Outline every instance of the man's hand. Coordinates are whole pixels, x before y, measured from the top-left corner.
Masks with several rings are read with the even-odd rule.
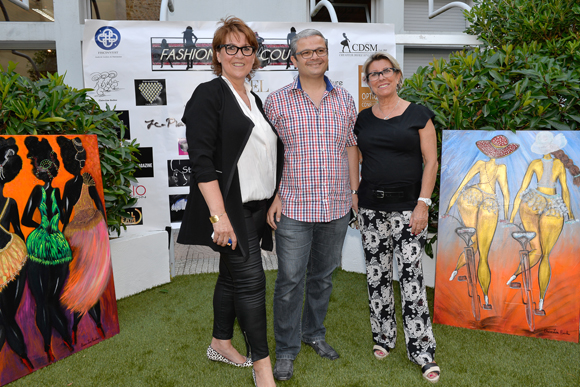
[[[276,222],[280,222],[282,211],[282,207],[280,198],[278,194],[277,193],[275,198],[273,202],[267,213],[267,221],[270,226],[273,230],[274,230],[278,229],[277,228]]]
[[[358,194],[352,194],[352,209],[358,214],[359,209],[358,208]]]

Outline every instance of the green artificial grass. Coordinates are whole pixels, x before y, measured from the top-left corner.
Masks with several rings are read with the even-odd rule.
[[[251,371],[209,361],[205,354],[211,339],[212,325],[212,296],[217,274],[178,276],[170,283],[118,301],[120,334],[35,372],[11,384],[10,387],[31,386],[160,386],[253,386]],[[580,345],[576,344],[457,328],[441,325],[433,325],[437,344],[436,359],[442,370],[440,386],[580,386]],[[419,368],[407,359],[399,309],[398,345],[384,361],[373,358],[365,275],[338,270],[335,275],[333,291],[328,315],[326,320],[327,340],[342,356],[334,362],[318,357],[310,347],[304,345],[296,360],[294,377],[289,381],[277,382],[277,386],[427,386],[432,385],[422,378]],[[272,300],[276,271],[266,272],[267,283],[268,336],[272,360],[275,356],[272,320]],[[234,344],[243,355],[245,350],[240,331],[236,328]],[[398,307],[400,304],[398,283],[394,283]],[[432,308],[433,290],[428,289],[429,302]]]

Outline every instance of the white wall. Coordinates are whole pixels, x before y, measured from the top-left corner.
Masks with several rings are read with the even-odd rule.
[[[254,21],[272,21],[295,22],[303,22],[310,21],[308,10],[308,4],[307,0],[286,0],[282,1],[270,0],[254,0],[250,1],[236,0],[216,0],[208,1],[174,0],[175,12],[168,12],[168,21],[211,21],[232,15],[238,17],[247,22]]]

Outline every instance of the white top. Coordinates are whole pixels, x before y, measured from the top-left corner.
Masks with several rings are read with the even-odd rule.
[[[251,134],[237,164],[241,190],[242,202],[246,203],[250,201],[268,199],[273,195],[275,189],[276,179],[277,141],[277,136],[258,108],[254,97],[250,91],[251,89],[249,83],[244,83],[245,90],[251,105],[251,110],[244,102],[228,79],[222,76],[222,78],[228,85],[232,91],[240,107],[244,113],[254,124]]]

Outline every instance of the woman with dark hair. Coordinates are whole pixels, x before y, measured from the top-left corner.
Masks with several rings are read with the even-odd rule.
[[[20,358],[29,371],[33,371],[33,366],[27,355],[27,350],[23,334],[16,320],[16,316],[21,300],[25,285],[27,252],[23,234],[21,229],[17,202],[13,199],[5,196],[3,192],[5,185],[13,180],[19,173],[22,168],[22,158],[17,154],[18,148],[13,138],[0,138],[0,206],[1,210],[0,217],[0,351],[6,341],[10,347]]]
[[[256,56],[258,45],[254,32],[239,18],[231,17],[221,21],[221,25],[215,32],[212,44],[213,54],[212,68],[218,77],[197,87],[187,105],[182,120],[186,125],[186,133],[192,172],[190,192],[177,243],[207,245],[220,252],[220,271],[214,294],[214,316],[213,337],[207,352],[208,359],[242,367],[254,366],[255,384],[262,386],[275,386],[268,349],[265,298],[265,277],[262,265],[260,242],[265,249],[272,250],[272,233],[266,222],[266,215],[280,177],[281,165],[279,158],[283,156],[280,142],[264,114],[261,101],[247,82],[260,64]],[[246,340],[249,358],[242,355],[230,344],[236,317]]]
[[[60,164],[57,156],[46,138],[40,140],[34,136],[25,138],[25,145],[28,150],[27,156],[31,161],[33,174],[45,184],[34,186],[26,205],[22,218],[22,225],[35,229],[27,236],[26,245],[29,254],[28,271],[28,284],[33,297],[36,303],[36,323],[44,341],[44,348],[49,362],[56,360],[51,347],[52,327],[59,333],[66,347],[72,352],[73,348],[71,337],[68,330],[68,323],[62,306],[60,302],[60,296],[69,271],[69,263],[72,259],[71,250],[63,234],[59,228],[62,204],[59,189],[52,187],[51,183],[58,173]],[[36,211],[40,212],[40,224],[33,219]]]
[[[87,312],[95,323],[99,336],[104,339],[105,334],[101,321],[101,309],[99,300],[106,288],[110,279],[112,271],[107,227],[104,208],[95,185],[93,177],[87,172],[81,174],[87,158],[87,154],[80,138],[69,139],[63,136],[58,136],[57,142],[60,147],[64,167],[73,177],[65,185],[63,195],[63,208],[62,215],[63,231],[72,251],[73,259],[69,267],[70,273],[61,296],[61,302],[66,308],[74,313],[72,332],[73,345],[77,343],[77,331],[79,322]]]
[[[373,352],[378,360],[384,359],[395,346],[397,331],[392,283],[393,275],[393,257],[397,263],[401,293],[403,322],[408,359],[420,366],[423,377],[434,384],[440,377],[440,370],[434,359],[436,346],[427,301],[422,268],[422,254],[427,235],[428,211],[437,173],[437,138],[432,120],[435,115],[427,108],[401,99],[397,92],[403,80],[402,68],[393,56],[385,52],[377,52],[369,57],[362,66],[366,81],[373,94],[377,97],[377,103],[359,113],[354,129],[362,156],[361,180],[358,192],[359,221],[366,263],[371,326],[374,341]]]

